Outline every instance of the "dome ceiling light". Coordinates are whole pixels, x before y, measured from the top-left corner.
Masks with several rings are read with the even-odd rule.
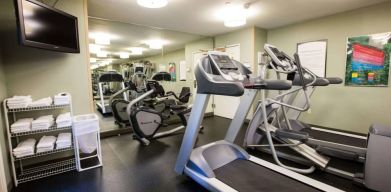
[[[137,0],[138,5],[143,6],[141,7],[152,8],[161,8],[167,6],[168,2],[168,0]]]

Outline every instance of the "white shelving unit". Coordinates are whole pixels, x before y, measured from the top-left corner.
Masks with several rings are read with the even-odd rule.
[[[7,98],[3,103],[4,113],[6,124],[8,139],[9,151],[12,167],[13,175],[15,186],[22,183],[46,177],[66,172],[71,171],[76,169],[76,164],[74,152],[74,141],[70,148],[56,149],[51,151],[39,153],[19,158],[15,157],[12,152],[20,141],[20,137],[24,137],[42,135],[47,134],[52,136],[65,131],[73,133],[71,126],[58,128],[55,124],[48,129],[16,133],[12,133],[10,128],[12,123],[17,121],[19,113],[35,113],[39,111],[39,113],[52,114],[54,110],[68,110],[73,117],[72,105],[53,105],[42,107],[32,107],[12,109],[8,109],[7,104]],[[64,152],[70,152],[73,154],[71,158],[62,158],[52,159],[48,162],[40,161],[40,158]],[[25,165],[24,161],[28,160],[36,160],[32,165]]]

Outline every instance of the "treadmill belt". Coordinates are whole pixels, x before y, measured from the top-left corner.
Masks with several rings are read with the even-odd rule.
[[[363,148],[366,148],[367,142],[367,140],[365,139],[356,138],[342,135],[332,133],[321,131],[316,130],[307,128],[300,130],[307,133],[309,133],[310,137],[312,137],[315,139],[327,141],[335,143],[337,143],[352,146]]]
[[[238,159],[226,165],[215,170],[214,171],[217,179],[218,179],[240,192],[264,191],[293,192],[299,192],[319,191],[319,190],[296,180],[264,167],[247,160]]]

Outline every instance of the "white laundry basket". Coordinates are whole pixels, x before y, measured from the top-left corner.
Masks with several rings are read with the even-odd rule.
[[[86,114],[84,115],[74,116],[73,121],[73,129],[75,145],[76,165],[78,171],[82,171],[102,166],[102,158],[100,140],[100,132],[98,116],[95,114]],[[86,167],[82,165],[82,161],[90,159],[95,158],[97,159],[97,163],[95,163],[91,166]]]

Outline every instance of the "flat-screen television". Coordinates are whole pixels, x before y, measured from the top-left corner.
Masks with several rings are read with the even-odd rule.
[[[62,52],[75,53],[80,53],[78,34],[78,22],[77,17],[73,16],[62,11],[49,6],[35,0],[15,0],[15,5],[18,24],[19,40],[22,45]]]

